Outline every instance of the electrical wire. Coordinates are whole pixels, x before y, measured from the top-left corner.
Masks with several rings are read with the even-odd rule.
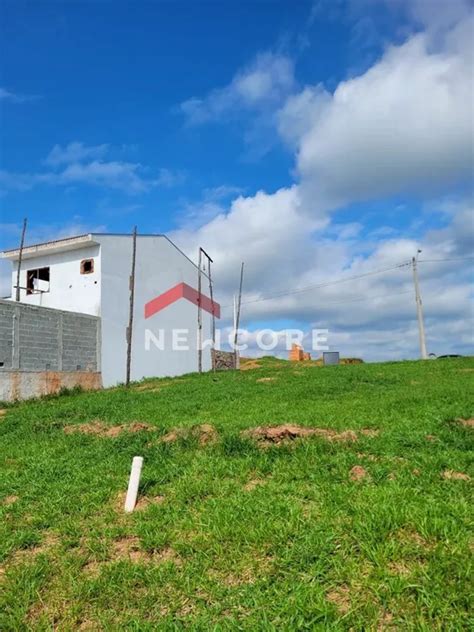
[[[246,305],[288,296],[302,293],[313,290],[347,282],[395,270],[406,267],[411,265],[411,262],[405,262],[386,268],[374,270],[357,275],[350,276],[319,284],[308,286],[294,290],[287,290],[265,296],[260,298],[242,301],[242,305]],[[222,306],[222,310],[233,306],[232,305],[228,305]]]

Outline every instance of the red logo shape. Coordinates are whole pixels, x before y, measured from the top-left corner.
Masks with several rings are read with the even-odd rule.
[[[178,300],[184,298],[198,306],[200,295],[202,309],[210,313],[215,315],[215,317],[220,318],[220,305],[203,294],[199,295],[198,291],[184,283],[180,283],[157,297],[153,299],[145,304],[145,320]]]

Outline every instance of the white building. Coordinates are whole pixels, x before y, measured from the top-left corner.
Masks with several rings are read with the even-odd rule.
[[[103,385],[110,386],[125,381],[130,297],[129,284],[132,256],[132,235],[93,233],[24,247],[20,272],[20,302],[99,316],[101,320],[101,366]],[[156,376],[174,376],[198,370],[197,333],[198,267],[164,235],[138,235],[137,239],[131,373],[132,380]],[[202,274],[202,302],[203,340],[210,339],[212,311],[219,317],[219,305],[209,300],[208,278]],[[12,261],[12,298],[15,296],[19,249],[2,252],[2,257]],[[203,349],[203,371],[211,368],[210,346]],[[173,330],[176,341],[183,350],[173,350]]]

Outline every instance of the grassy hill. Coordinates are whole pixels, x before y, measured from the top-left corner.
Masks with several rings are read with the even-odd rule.
[[[11,406],[0,412],[0,630],[235,630],[356,629],[458,630],[469,628],[469,560],[472,549],[469,503],[472,499],[472,428],[466,420],[474,418],[473,388],[474,359],[327,367],[262,360],[252,370],[157,380],[95,393],[75,393]],[[133,455],[145,457],[139,504],[133,515],[121,511]],[[257,427],[287,425],[278,431],[248,432]]]

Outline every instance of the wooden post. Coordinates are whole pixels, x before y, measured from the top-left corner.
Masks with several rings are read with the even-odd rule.
[[[202,250],[203,249],[199,248],[198,265],[198,342],[197,340],[198,348],[198,372],[202,374],[202,307],[201,303],[202,281],[201,277],[202,275],[201,267],[202,263]]]
[[[23,222],[23,226],[21,236],[18,263],[17,271],[16,284],[16,289],[15,298],[16,302],[20,302],[20,277],[22,260],[25,236],[27,224],[27,218],[25,218]]]
[[[132,236],[132,260],[131,273],[129,281],[130,296],[129,315],[129,322],[127,330],[127,349],[126,372],[126,386],[129,386],[130,382],[131,368],[132,344],[133,315],[134,309],[135,274],[136,258],[136,248],[137,228],[135,225]]]

